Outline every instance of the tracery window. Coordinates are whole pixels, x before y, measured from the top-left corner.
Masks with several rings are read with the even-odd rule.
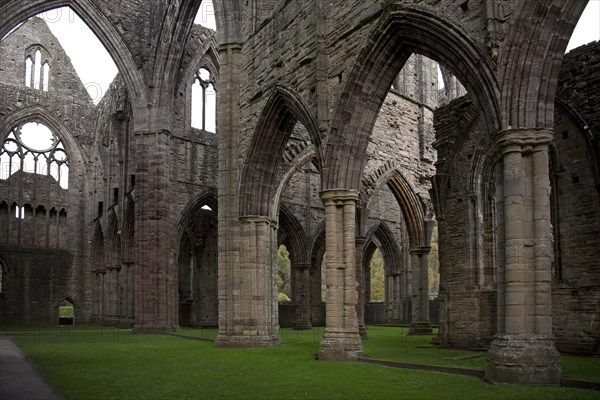
[[[202,67],[195,73],[192,88],[192,101],[191,126],[195,128],[210,132],[216,132],[216,92],[213,74],[206,68]]]
[[[40,46],[32,46],[26,51],[25,58],[25,86],[44,91],[48,91],[50,73],[49,56],[47,52]]]
[[[0,150],[0,179],[7,179],[16,172],[21,170],[25,172],[52,176],[64,189],[68,189],[69,161],[62,140],[57,136],[46,126],[40,123],[28,122],[14,128],[4,141]]]

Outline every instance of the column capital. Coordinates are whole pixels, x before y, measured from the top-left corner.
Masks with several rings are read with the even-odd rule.
[[[278,224],[275,220],[267,216],[257,215],[245,215],[239,217],[239,222],[243,223],[264,224],[273,226],[273,227],[277,228]]]
[[[358,190],[354,189],[328,189],[320,192],[320,196],[322,201],[325,206],[330,205],[336,205],[342,206],[349,203],[356,204],[359,197]]]
[[[420,247],[411,247],[409,251],[411,255],[416,255],[420,256],[422,255],[426,255],[430,253],[431,247],[427,246],[422,246]]]
[[[309,262],[296,262],[298,263],[293,263],[291,266],[292,269],[301,270],[306,270],[310,269],[311,265],[311,263]]]
[[[542,147],[546,147],[552,142],[554,137],[552,128],[514,128],[501,131],[495,136],[494,153],[500,155],[511,152],[529,153]]]
[[[360,245],[364,245],[366,241],[366,238],[362,236],[356,236],[355,239],[355,244]]]

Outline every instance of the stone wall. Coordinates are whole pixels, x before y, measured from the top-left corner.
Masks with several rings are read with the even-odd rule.
[[[598,320],[600,301],[598,255],[600,244],[600,205],[598,163],[598,140],[599,136],[597,83],[598,44],[594,43],[575,50],[566,55],[561,74],[559,96],[555,109],[554,141],[551,146],[550,159],[552,194],[552,221],[554,232],[554,251],[552,297],[553,332],[557,347],[560,351],[596,352],[600,336]],[[441,322],[442,338],[450,344],[470,345],[485,344],[495,333],[496,316],[495,261],[491,249],[495,248],[494,235],[487,226],[493,226],[493,213],[488,212],[493,202],[493,164],[488,153],[489,141],[478,126],[478,113],[468,100],[459,99],[435,111],[438,158],[436,184],[437,209],[443,218],[440,222]]]
[[[68,189],[64,188],[52,177],[32,173],[32,166],[25,165],[26,170],[13,173],[8,179],[0,181],[0,255],[6,263],[2,313],[4,321],[58,323],[58,306],[62,300],[68,299],[74,303],[77,321],[86,322],[91,318],[91,289],[89,271],[87,266],[88,254],[85,227],[88,209],[84,196],[89,189],[87,178],[88,166],[94,135],[94,105],[64,51],[43,20],[33,17],[0,43],[0,127],[0,139],[3,143],[10,131],[17,126],[29,122],[37,122],[46,125],[63,143],[68,159]],[[44,50],[42,62],[47,61],[50,67],[47,90],[25,86],[25,58],[31,48]],[[16,218],[16,206],[24,207],[23,218]]]

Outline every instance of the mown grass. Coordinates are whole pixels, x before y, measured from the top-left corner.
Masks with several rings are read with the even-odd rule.
[[[398,369],[356,362],[327,362],[315,360],[322,332],[322,327],[307,331],[281,330],[282,345],[271,349],[217,349],[210,340],[193,340],[167,335],[135,335],[130,332],[107,331],[60,335],[15,336],[15,341],[33,361],[40,365],[52,383],[70,399],[255,399],[363,399],[402,398],[427,399],[442,396],[448,399],[574,399],[599,399],[598,392],[566,388],[533,388],[489,385],[476,378],[439,373]],[[393,347],[394,336],[402,335],[396,328],[369,327],[370,340],[365,341],[365,352],[374,357],[381,358],[399,357],[401,352],[387,354]],[[437,359],[443,353],[433,354],[441,349],[418,349],[413,351],[427,361]],[[216,335],[216,330],[198,330],[184,329],[179,333],[208,339],[209,335]],[[407,350],[415,347],[412,338],[398,344]]]

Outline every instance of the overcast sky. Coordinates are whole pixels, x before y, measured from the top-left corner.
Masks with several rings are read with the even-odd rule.
[[[47,21],[52,32],[58,39],[69,56],[76,70],[95,103],[101,99],[117,72],[117,68],[106,50],[87,26],[70,8],[61,8],[46,12],[40,15]],[[568,50],[589,42],[600,39],[600,0],[590,0],[569,43]],[[212,1],[203,0],[195,23],[201,24],[212,29],[216,29]]]

